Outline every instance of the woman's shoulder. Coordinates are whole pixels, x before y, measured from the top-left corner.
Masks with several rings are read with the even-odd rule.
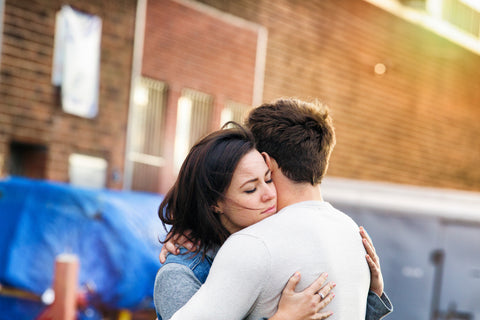
[[[176,263],[169,263],[161,266],[157,273],[155,281],[155,285],[164,288],[170,286],[174,286],[184,282],[188,283],[191,282],[195,283],[199,281],[193,271],[189,267],[182,264]]]
[[[202,283],[204,282],[209,272],[212,263],[212,259],[207,256],[204,258],[202,252],[197,252],[195,253],[189,252],[182,248],[180,254],[176,255],[170,254],[167,257],[165,262],[159,271],[159,274],[163,274],[167,273],[171,276],[179,276],[183,274],[185,276],[192,276],[192,275],[196,278]]]

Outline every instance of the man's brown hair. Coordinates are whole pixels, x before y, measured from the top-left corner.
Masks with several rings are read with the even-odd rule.
[[[283,174],[292,181],[299,182],[305,182],[315,185],[320,184],[326,172],[331,152],[335,144],[335,135],[334,130],[327,106],[317,102],[307,102],[296,99],[280,99],[273,102],[263,104],[250,112],[246,120],[246,125],[252,132],[256,140],[257,148],[260,152],[265,152],[276,161]]]

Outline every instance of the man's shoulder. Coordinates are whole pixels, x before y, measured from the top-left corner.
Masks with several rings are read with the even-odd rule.
[[[299,214],[306,215],[311,215],[316,218],[320,217],[324,214],[342,217],[341,219],[347,219],[351,220],[346,214],[335,208],[330,203],[323,201],[303,201],[287,206],[283,208],[275,214],[244,229],[234,234],[242,234],[248,236],[256,237],[263,240],[265,234],[266,236],[272,228],[287,227],[290,223],[303,225],[309,221],[307,220],[299,219]]]
[[[318,211],[318,210],[325,211],[329,211],[336,210],[329,202],[317,200],[311,200],[307,201],[303,201],[295,203],[292,204],[285,207],[278,212],[279,213],[297,211],[313,210]]]
[[[288,206],[279,211],[275,216],[280,217],[284,219],[296,219],[301,214],[304,218],[308,218],[308,215],[313,215],[314,218],[334,217],[340,219],[349,219],[348,215],[336,208],[332,206],[329,202],[323,201],[303,201]]]

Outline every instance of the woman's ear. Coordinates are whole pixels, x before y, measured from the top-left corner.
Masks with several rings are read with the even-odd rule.
[[[263,157],[267,165],[271,172],[272,171],[277,170],[278,166],[276,162],[275,159],[271,158],[266,152],[262,152],[261,154]]]
[[[213,211],[215,213],[219,215],[223,214],[222,213],[222,211],[220,207],[218,206],[220,205],[212,205],[211,208]]]

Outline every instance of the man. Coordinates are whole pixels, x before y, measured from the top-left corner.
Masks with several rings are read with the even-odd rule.
[[[171,319],[256,319],[274,314],[284,285],[292,274],[299,270],[302,277],[297,289],[303,290],[323,272],[328,270],[329,280],[336,283],[337,295],[328,308],[333,311],[332,319],[364,320],[370,281],[370,272],[365,260],[365,251],[362,245],[357,225],[350,218],[322,200],[320,184],[326,172],[331,152],[335,144],[335,134],[327,108],[321,105],[293,99],[283,99],[252,109],[245,123],[255,136],[258,150],[263,153],[277,188],[279,213],[230,236],[216,256],[206,282],[187,304],[174,315]]]

